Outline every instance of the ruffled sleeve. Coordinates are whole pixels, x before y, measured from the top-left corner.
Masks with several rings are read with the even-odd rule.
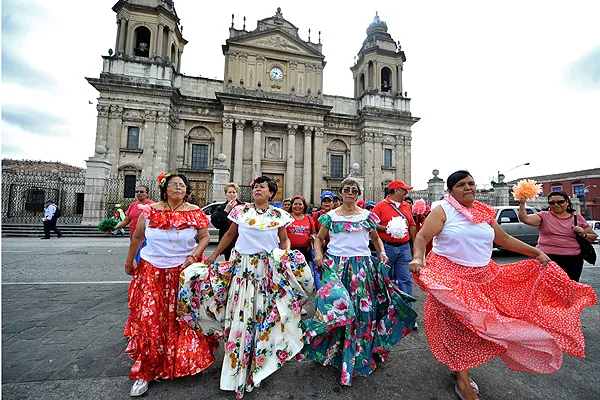
[[[168,230],[174,227],[175,229],[180,230],[192,227],[199,229],[207,228],[209,226],[210,222],[204,211],[200,209],[184,211],[170,210],[160,210],[152,208],[148,204],[143,211],[144,216],[149,222],[149,227],[164,230]]]
[[[380,222],[380,218],[374,213],[370,212],[367,218],[363,221],[363,226],[369,230],[369,232],[376,230],[377,226]]]
[[[272,229],[277,229],[281,227],[285,227],[294,221],[293,217],[288,213],[278,208],[272,207],[271,206],[263,213],[258,213],[254,207],[250,207],[246,204],[235,207],[228,215],[229,220],[237,224],[253,229],[267,230]]]
[[[327,228],[327,229],[331,229],[332,223],[332,219],[328,212],[327,214],[323,214],[318,220],[321,224],[323,226]]]

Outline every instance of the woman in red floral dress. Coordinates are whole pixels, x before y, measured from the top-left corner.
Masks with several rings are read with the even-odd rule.
[[[467,171],[457,171],[447,179],[448,193],[441,201],[435,203],[415,241],[412,261],[409,265],[416,283],[426,294],[424,313],[424,326],[430,349],[437,360],[445,364],[456,373],[455,393],[462,399],[475,400],[480,389],[469,377],[469,371],[497,356],[513,371],[548,374],[559,370],[564,353],[583,358],[585,343],[579,318],[584,307],[597,304],[597,297],[592,287],[570,280],[566,273],[544,253],[508,235],[495,221],[496,209],[475,200],[476,192],[475,181]],[[500,266],[490,259],[494,242],[509,250],[534,258]],[[433,237],[433,249],[424,262],[425,246]]]
[[[215,361],[213,353],[218,346],[217,340],[192,329],[178,319],[176,315],[180,273],[187,266],[203,259],[203,252],[210,240],[208,229],[209,221],[205,214],[198,206],[187,203],[192,188],[184,175],[163,174],[158,177],[162,201],[145,207],[136,227],[129,249],[125,265],[125,272],[133,276],[129,289],[128,305],[130,312],[124,335],[130,338],[126,351],[134,361],[129,378],[135,381],[130,396],[139,396],[147,391],[149,382],[158,379],[167,379],[200,373]],[[133,265],[134,258],[145,237],[148,245],[141,250],[141,259],[137,266]]]

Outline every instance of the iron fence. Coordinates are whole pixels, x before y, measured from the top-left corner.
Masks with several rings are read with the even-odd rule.
[[[48,199],[52,199],[61,211],[60,223],[67,224],[75,224],[82,223],[85,187],[85,173],[45,172],[26,172],[7,169],[2,171],[2,219],[4,223],[36,224],[41,222],[44,212],[43,203]]]
[[[105,188],[105,215],[108,217],[115,215],[115,204],[120,204],[122,209],[125,210],[136,200],[135,195],[135,188],[141,186],[145,186],[149,188],[149,198],[155,202],[163,200],[160,197],[160,188],[156,178],[150,177],[143,177],[139,178],[134,175],[111,175],[107,181]],[[192,190],[191,198],[189,202],[202,207],[208,204],[212,201],[212,195],[213,187],[212,182],[208,182],[203,180],[197,180],[189,179]]]

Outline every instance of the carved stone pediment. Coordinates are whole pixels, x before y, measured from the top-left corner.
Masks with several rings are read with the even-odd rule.
[[[287,52],[315,57],[323,58],[322,54],[305,44],[302,40],[291,35],[279,28],[268,31],[260,32],[257,34],[250,34],[237,38],[228,40],[228,42],[235,43],[237,49],[241,46],[250,46],[259,48],[272,49],[282,52],[282,51]]]
[[[212,139],[212,135],[211,133],[207,128],[203,127],[195,127],[191,129],[186,138],[189,139],[204,140],[208,140]]]
[[[123,115],[123,120],[141,120],[143,119],[142,114],[139,110],[132,109],[134,110],[126,110]]]

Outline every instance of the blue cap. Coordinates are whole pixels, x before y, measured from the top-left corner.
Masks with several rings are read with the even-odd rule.
[[[320,200],[323,201],[323,199],[328,198],[330,198],[332,201],[334,198],[334,193],[330,191],[324,191],[320,196]]]
[[[377,204],[373,201],[367,201],[365,207],[373,206],[373,207]]]

